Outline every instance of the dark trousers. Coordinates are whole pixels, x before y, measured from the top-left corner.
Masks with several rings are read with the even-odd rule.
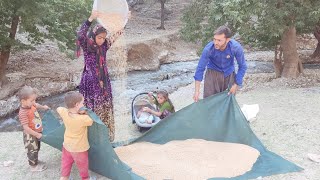
[[[235,80],[234,81],[235,76],[234,73],[226,77],[224,77],[224,73],[209,69],[207,69],[205,74],[204,83],[204,93],[203,98],[225,91],[227,88],[232,86]]]

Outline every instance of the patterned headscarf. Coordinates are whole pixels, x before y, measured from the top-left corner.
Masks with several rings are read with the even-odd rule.
[[[89,33],[87,37],[87,48],[89,52],[97,54],[96,55],[96,73],[100,84],[101,81],[103,83],[103,87],[105,90],[107,82],[105,69],[104,66],[106,66],[105,54],[107,53],[103,52],[107,50],[108,49],[104,50],[102,44],[101,46],[97,45],[96,41],[95,40],[97,35],[98,35],[101,33],[107,33],[107,30],[99,24],[97,24]],[[77,39],[77,55],[79,58],[81,49],[80,47],[80,43]]]

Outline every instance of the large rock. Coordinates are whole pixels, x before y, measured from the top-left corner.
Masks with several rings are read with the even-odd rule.
[[[83,68],[83,57],[77,59],[73,61],[64,56],[61,56],[61,53],[54,49],[41,48],[38,51],[26,52],[13,56],[8,66],[10,70],[7,76],[9,80],[9,84],[0,89],[1,111],[0,116],[5,116],[15,111],[19,106],[19,101],[12,99],[18,91],[24,85],[28,85],[39,89],[39,97],[49,96],[71,90],[79,85]],[[156,36],[152,38],[132,41],[127,41],[123,38],[119,38],[117,41],[107,53],[108,68],[111,78],[121,78],[125,75],[127,71],[144,70],[158,70],[161,64],[170,63],[180,61],[195,60],[194,53],[191,53],[190,49],[197,49],[192,47],[193,44],[189,45],[184,45],[185,43],[180,40],[176,33],[169,33],[168,35],[159,37]],[[169,77],[167,75],[159,78],[165,79]],[[30,74],[30,67],[32,71]]]
[[[135,44],[130,47],[127,54],[128,66],[128,71],[137,70],[155,70],[159,69],[160,65],[160,63],[158,59],[156,58],[154,58],[154,53],[150,46],[144,43],[138,43],[140,44]]]
[[[8,83],[0,89],[0,100],[4,100],[14,95],[25,83],[26,78],[26,74],[18,72],[16,73],[10,73],[6,74],[7,80],[8,78]]]
[[[15,83],[16,82],[24,82],[26,78],[27,75],[25,73],[17,72],[16,73],[12,73],[6,74],[7,79],[8,77],[9,82]]]
[[[133,7],[137,5],[145,3],[144,2],[144,0],[127,0],[128,5],[131,7]]]
[[[19,100],[17,96],[13,96],[8,99],[6,100],[0,100],[0,117],[6,116],[7,115],[13,112],[19,108]]]
[[[5,87],[1,88],[0,89],[0,100],[4,100],[7,99],[12,96],[23,86],[24,86],[25,82],[23,81],[24,82],[10,83],[5,85]]]
[[[163,64],[168,61],[169,55],[169,51],[167,50],[165,50],[161,52],[160,53],[158,56],[158,58],[161,64]]]
[[[61,74],[61,76],[56,78],[56,79],[40,77],[42,78],[34,78],[28,79],[25,81],[20,81],[13,83],[11,83],[9,88],[7,89],[12,89],[7,91],[4,89],[2,89],[1,92],[10,97],[6,99],[5,97],[1,100],[0,101],[0,117],[2,117],[6,116],[10,114],[19,108],[19,100],[17,96],[15,95],[22,86],[27,85],[37,89],[38,91],[38,97],[44,97],[48,96],[75,89],[78,85],[80,82],[81,77],[81,73],[79,72],[80,73]]]
[[[154,38],[137,43],[127,42],[123,39],[118,40],[110,49],[107,54],[108,67],[109,73],[112,77],[119,77],[119,74],[123,74],[129,71],[154,70],[158,70],[161,64],[166,64],[175,62],[186,61],[191,61],[195,60],[199,58],[195,51],[197,50],[197,45],[191,43],[185,44],[177,34],[178,33],[174,33],[166,35],[159,38]]]
[[[72,79],[73,79],[71,76],[69,81],[53,81],[49,78],[36,78],[29,80],[26,81],[27,85],[28,85],[37,89],[38,91],[38,96],[43,97],[44,97],[56,94],[67,91],[73,89],[77,86],[77,83],[73,82]],[[79,78],[74,78],[77,79]]]

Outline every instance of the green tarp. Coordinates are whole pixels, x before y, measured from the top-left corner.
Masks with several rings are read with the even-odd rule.
[[[94,121],[93,125],[88,128],[88,137],[90,146],[89,153],[89,168],[93,171],[114,180],[136,180],[145,179],[137,175],[132,172],[130,167],[125,164],[119,159],[114,150],[108,138],[108,129],[95,113],[89,110],[89,114]],[[43,134],[42,141],[57,149],[61,150],[62,148],[65,126],[62,124],[60,124],[58,119],[52,111],[48,111],[43,118]]]
[[[132,141],[120,142],[111,144],[108,140],[108,130],[98,117],[93,112],[89,111],[89,114],[95,122],[89,129],[89,141],[90,145],[89,154],[89,165],[91,170],[114,180],[125,180],[130,179],[135,180],[143,178],[131,171],[131,168],[120,160],[113,149],[113,146],[120,146],[144,141],[159,144],[164,144],[173,140],[200,139],[211,141],[238,143],[244,144],[252,147],[260,151],[260,156],[254,165],[252,170],[243,175],[233,178],[211,178],[214,179],[250,179],[284,173],[301,171],[303,169],[298,166],[267,150],[252,131],[245,117],[242,113],[233,95],[228,96],[225,91],[190,105],[175,113],[166,119],[160,122],[154,127],[140,137]],[[63,140],[64,126],[59,123],[50,110],[43,118],[44,129],[42,141],[52,146],[61,150]]]

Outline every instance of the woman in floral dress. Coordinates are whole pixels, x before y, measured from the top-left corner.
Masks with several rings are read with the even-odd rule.
[[[108,50],[114,42],[122,33],[122,30],[107,38],[107,32],[105,28],[98,24],[88,33],[91,24],[98,16],[98,12],[93,11],[89,19],[85,21],[82,25],[80,29],[77,33],[77,56],[80,57],[80,48],[84,49],[83,50],[84,56],[84,68],[79,88],[80,88],[80,92],[84,97],[84,102],[86,107],[91,109],[96,113],[109,129],[109,138],[111,142],[114,141],[115,131],[114,119],[113,106],[113,101],[111,85],[108,70],[106,58],[106,54]]]

